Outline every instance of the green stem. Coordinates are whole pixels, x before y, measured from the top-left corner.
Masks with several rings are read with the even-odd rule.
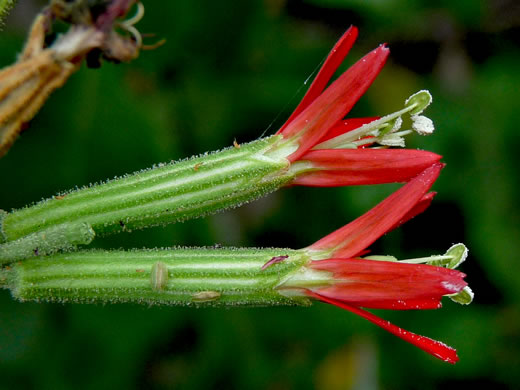
[[[95,234],[90,225],[86,223],[66,223],[50,227],[44,230],[27,235],[16,240],[0,245],[0,264],[12,262],[25,259],[34,256],[49,255],[61,250],[70,250],[75,249],[77,245],[85,245],[90,243],[94,239]]]
[[[263,153],[281,138],[274,136],[218,152],[179,162],[162,165],[124,177],[48,199],[30,207],[14,211],[4,216],[0,223],[0,233],[7,242],[47,228],[57,224],[82,222],[91,225],[96,234],[105,234],[170,223],[204,215],[239,205],[258,198],[281,187],[291,179],[291,175],[286,173],[289,162],[284,158],[268,158]]]
[[[230,306],[241,305],[253,306],[290,305],[309,305],[309,299],[303,296],[286,296],[281,294],[277,287],[300,270],[310,260],[303,250],[277,249],[193,248],[183,249],[174,249],[121,251],[82,251],[58,254],[41,259],[31,259],[16,263],[0,272],[0,283],[11,290],[13,296],[20,300],[63,302],[105,303],[130,302],[150,304]],[[283,260],[262,270],[265,263],[277,256],[282,256]]]

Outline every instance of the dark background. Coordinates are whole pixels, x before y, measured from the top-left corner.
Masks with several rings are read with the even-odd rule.
[[[18,208],[65,190],[138,170],[159,162],[174,160],[246,141],[275,132],[306,90],[303,84],[350,23],[360,27],[360,38],[346,61],[347,66],[381,43],[388,42],[392,55],[380,76],[352,112],[352,116],[382,115],[400,109],[405,98],[420,89],[430,89],[435,101],[425,114],[434,120],[437,130],[432,137],[409,136],[408,146],[442,153],[447,166],[434,188],[439,193],[429,211],[375,243],[373,252],[403,258],[442,253],[453,243],[465,242],[471,254],[462,268],[476,295],[474,304],[464,308],[447,300],[442,310],[378,313],[402,327],[457,347],[461,361],[454,366],[441,362],[350,313],[318,303],[309,308],[200,309],[127,305],[102,306],[17,303],[4,290],[0,295],[0,388],[77,389],[125,388],[250,389],[457,389],[479,384],[495,389],[520,387],[520,262],[519,151],[518,119],[513,116],[519,113],[519,42],[520,6],[513,0],[413,1],[381,0],[147,1],[145,18],[138,24],[139,31],[156,33],[147,43],[166,37],[167,43],[157,50],[145,52],[131,64],[105,64],[99,69],[82,68],[50,99],[6,157],[0,160],[0,209]],[[396,185],[330,189],[288,188],[241,208],[204,219],[95,240],[104,247],[145,247],[183,245],[306,246],[369,209],[398,187]],[[0,67],[12,63],[21,49],[28,25],[43,2],[24,0],[13,10],[0,37]]]

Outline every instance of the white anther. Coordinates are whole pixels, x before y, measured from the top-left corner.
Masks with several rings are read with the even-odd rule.
[[[399,147],[405,147],[405,142],[404,138],[396,134],[390,134],[386,135],[381,139],[377,142],[381,145]]]
[[[413,130],[415,130],[418,134],[423,135],[428,135],[433,133],[435,128],[432,120],[425,116],[419,115],[412,115],[411,118],[413,122],[412,125]]]

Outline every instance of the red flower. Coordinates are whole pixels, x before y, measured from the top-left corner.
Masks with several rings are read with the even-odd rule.
[[[325,87],[353,45],[358,33],[356,27],[350,27],[330,52],[325,62],[303,99],[287,121],[277,133],[282,135],[283,139],[278,146],[275,153],[279,153],[279,148],[284,148],[283,153],[291,163],[290,171],[294,172],[295,177],[291,184],[313,186],[334,186],[383,183],[408,181],[428,167],[440,160],[441,156],[430,152],[404,149],[367,149],[367,139],[372,139],[376,142],[385,134],[397,131],[398,126],[391,130],[396,121],[400,121],[400,115],[415,109],[419,112],[417,105],[408,104],[406,109],[402,110],[392,117],[377,118],[354,118],[343,120],[354,105],[370,86],[383,67],[389,54],[389,49],[384,45],[379,46],[348,69],[327,88]],[[348,132],[354,136],[353,141],[341,142],[341,136]],[[332,139],[336,140],[336,145],[329,147],[324,142]],[[399,134],[393,134],[392,137],[401,139]],[[376,136],[373,131],[381,133],[381,137]]]
[[[404,330],[360,308],[403,310],[412,309],[432,309],[441,307],[442,296],[458,294],[468,285],[463,279],[465,275],[458,271],[428,264],[415,264],[395,261],[382,261],[359,257],[367,253],[367,248],[378,238],[424,210],[430,203],[434,194],[427,192],[438,176],[443,164],[434,164],[364,215],[313,244],[304,250],[313,259],[307,264],[303,273],[288,280],[279,288],[288,289],[288,294],[302,294],[353,312],[433,355],[454,364],[458,359],[455,350],[442,343]]]

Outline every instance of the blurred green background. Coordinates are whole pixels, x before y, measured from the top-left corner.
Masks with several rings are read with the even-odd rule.
[[[513,0],[464,0],[458,1],[360,0],[144,1],[146,16],[138,25],[140,31],[168,40],[164,47],[144,52],[132,64],[105,64],[99,69],[82,68],[51,98],[0,164],[0,208],[15,209],[62,191],[138,170],[160,162],[174,160],[274,133],[304,94],[304,83],[350,23],[360,27],[360,38],[345,63],[345,67],[379,44],[387,42],[393,54],[380,76],[350,115],[371,116],[394,112],[410,94],[422,88],[431,90],[435,101],[426,114],[436,122],[437,132],[431,137],[410,136],[408,146],[442,153],[447,166],[433,189],[440,192],[429,210],[373,245],[373,253],[395,255],[401,258],[443,253],[452,243],[465,242],[471,253],[462,269],[476,294],[475,303],[465,308],[446,300],[443,310],[378,313],[406,329],[443,341],[457,348],[461,361],[454,366],[443,363],[348,312],[321,303],[309,308],[196,309],[168,307],[61,305],[14,302],[7,291],[0,291],[0,389],[34,389],[175,388],[198,389],[457,389],[479,384],[495,389],[520,388],[520,252],[519,161],[520,136],[514,115],[520,112],[519,36],[520,4]],[[396,184],[353,188],[288,188],[241,208],[203,219],[96,240],[96,246],[127,248],[184,245],[221,245],[304,247],[360,215],[397,188]],[[28,25],[44,1],[19,0],[0,36],[0,67],[12,63],[22,46]]]

